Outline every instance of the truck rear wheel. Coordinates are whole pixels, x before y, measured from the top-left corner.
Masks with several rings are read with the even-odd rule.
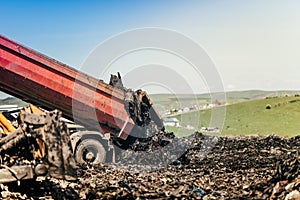
[[[76,148],[75,153],[75,159],[79,164],[88,163],[97,164],[105,162],[107,153],[104,147],[98,140],[92,138],[88,138],[81,141]]]

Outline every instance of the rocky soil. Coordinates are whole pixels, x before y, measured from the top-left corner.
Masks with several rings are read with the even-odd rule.
[[[300,199],[300,167],[299,163],[300,143],[300,136],[292,138],[285,138],[273,136],[260,137],[256,136],[240,137],[225,137],[205,136],[196,132],[193,136],[189,137],[190,147],[180,158],[172,160],[170,165],[158,165],[157,156],[165,156],[169,158],[170,154],[155,149],[152,144],[150,151],[159,153],[147,154],[143,157],[139,156],[134,159],[129,158],[137,153],[123,152],[121,156],[127,157],[126,161],[112,165],[85,166],[78,169],[78,180],[73,182],[46,177],[39,177],[35,180],[23,182],[19,186],[15,183],[0,186],[0,195],[2,199],[275,199]],[[173,150],[186,147],[186,139],[173,139],[169,144]]]

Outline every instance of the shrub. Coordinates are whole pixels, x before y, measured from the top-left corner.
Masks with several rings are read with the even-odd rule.
[[[267,109],[271,109],[272,106],[269,104],[267,104],[265,108]]]

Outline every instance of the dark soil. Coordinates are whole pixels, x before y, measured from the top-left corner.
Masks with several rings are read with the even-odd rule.
[[[260,137],[256,136],[242,137],[225,137],[205,136],[196,132],[193,136],[183,139],[174,138],[162,149],[171,146],[165,154],[161,153],[161,149],[157,149],[153,142],[147,143],[153,145],[144,152],[144,157],[138,156],[133,158],[139,151],[124,152],[120,155],[127,158],[114,165],[85,166],[78,170],[78,181],[72,182],[50,178],[40,177],[33,181],[21,182],[20,187],[15,183],[7,185],[0,185],[0,196],[4,199],[177,199],[295,199],[300,198],[300,167],[299,163],[300,137],[286,138],[274,136]],[[181,148],[186,148],[188,143],[189,149],[178,158],[172,157],[172,153]],[[160,164],[157,156],[165,156],[168,164]]]

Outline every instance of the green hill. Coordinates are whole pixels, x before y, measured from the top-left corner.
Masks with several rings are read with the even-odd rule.
[[[282,136],[291,136],[300,135],[300,98],[298,94],[293,96],[275,97],[270,97],[263,99],[252,100],[244,102],[233,104],[226,106],[226,117],[221,135],[265,135],[274,134]],[[186,119],[195,120],[196,114],[200,116],[198,127],[197,127],[199,131],[201,127],[208,127],[211,115],[211,110],[202,110],[192,113],[188,113],[176,116],[179,120]],[[181,121],[181,125],[186,126],[188,120]],[[220,109],[216,107],[215,109]]]
[[[195,105],[201,106],[202,105],[211,103],[211,95],[217,96],[218,93],[210,94],[206,94],[194,94],[196,95],[190,94],[151,94],[150,96],[152,100],[159,109],[162,110],[178,109],[180,108],[189,107]],[[287,95],[292,96],[296,94],[300,94],[300,91],[273,91],[253,90],[246,91],[238,91],[226,92],[226,103],[230,104],[235,103],[247,101],[255,99],[262,99],[268,97],[283,96]],[[222,99],[219,100],[223,101]]]

